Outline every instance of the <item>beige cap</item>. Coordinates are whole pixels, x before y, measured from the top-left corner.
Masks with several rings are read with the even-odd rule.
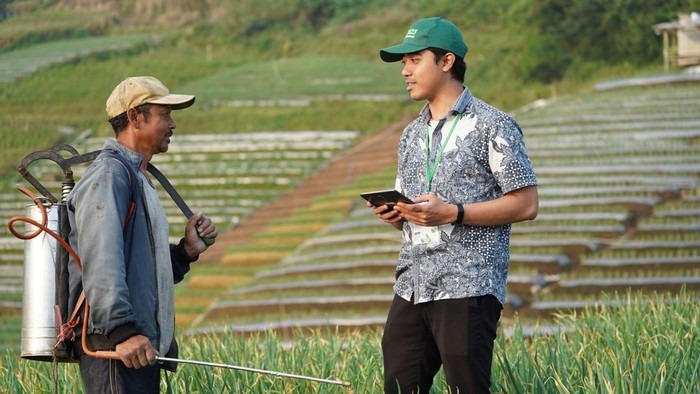
[[[107,100],[106,105],[106,110],[109,120],[125,112],[130,109],[146,103],[165,105],[169,106],[175,110],[187,108],[193,104],[195,100],[195,95],[170,94],[169,90],[162,82],[155,78],[150,76],[140,76],[136,77],[129,77],[116,86]]]

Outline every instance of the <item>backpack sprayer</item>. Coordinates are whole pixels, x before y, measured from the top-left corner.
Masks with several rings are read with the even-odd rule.
[[[30,360],[58,362],[76,362],[63,342],[76,338],[72,329],[78,322],[73,315],[69,321],[64,323],[63,319],[69,316],[68,305],[68,276],[67,265],[69,254],[82,270],[80,259],[67,242],[69,229],[66,205],[66,198],[75,185],[71,166],[94,160],[101,151],[95,151],[81,155],[71,145],[61,144],[48,150],[33,152],[23,158],[17,168],[20,173],[41,195],[37,196],[24,186],[18,184],[17,189],[33,200],[34,204],[26,207],[26,216],[14,216],[8,222],[8,228],[13,235],[25,241],[23,303],[21,345],[21,357]],[[344,386],[349,393],[353,393],[351,385],[347,382],[231,365],[156,356],[156,362],[172,362],[222,368]],[[48,159],[59,165],[64,173],[61,202],[28,171],[29,164],[41,159]],[[161,184],[189,220],[194,214],[164,175],[149,162],[148,170]],[[81,343],[86,355],[98,358],[120,360],[116,351],[91,351],[86,344],[89,304],[85,299]],[[19,221],[25,222],[25,232],[21,233],[14,229],[14,223]],[[211,246],[214,239],[203,238],[204,242]],[[58,152],[68,152],[68,158]]]

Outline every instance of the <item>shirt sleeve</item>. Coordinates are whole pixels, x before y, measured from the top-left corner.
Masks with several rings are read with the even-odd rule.
[[[524,187],[537,185],[535,173],[531,162],[527,154],[522,132],[518,124],[512,118],[499,122],[493,133],[489,142],[489,164],[498,184],[501,188],[504,194]]]

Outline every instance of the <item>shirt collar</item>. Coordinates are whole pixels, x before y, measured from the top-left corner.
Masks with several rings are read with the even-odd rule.
[[[453,105],[451,109],[448,114],[451,115],[455,115],[464,113],[471,102],[473,98],[472,94],[468,88],[464,87],[462,92]],[[428,104],[426,103],[419,113],[419,117],[423,123],[427,123],[430,121],[431,117]]]
[[[139,168],[143,160],[142,156],[123,145],[117,141],[113,139],[107,139],[103,146],[103,150],[107,149],[112,150],[117,152],[126,158],[135,168]]]

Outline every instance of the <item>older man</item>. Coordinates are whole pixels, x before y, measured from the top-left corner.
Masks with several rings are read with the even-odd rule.
[[[176,357],[177,347],[174,338],[174,284],[182,280],[191,265],[208,246],[203,239],[217,237],[216,228],[210,219],[201,214],[195,215],[186,223],[183,237],[177,245],[169,243],[169,229],[167,219],[155,187],[146,172],[147,166],[154,155],[167,151],[175,126],[171,111],[187,108],[195,102],[195,96],[171,94],[166,86],[153,76],[129,77],[114,88],[106,103],[108,118],[117,138],[105,142],[102,152],[88,168],[67,199],[68,215],[71,228],[69,239],[84,266],[81,272],[73,261],[70,266],[70,310],[75,306],[82,291],[90,307],[89,321],[80,323],[87,324],[87,343],[90,350],[115,350],[121,360],[106,360],[87,356],[77,340],[77,353],[85,391],[89,393],[159,393],[161,368],[175,368],[156,364],[156,355]]]

